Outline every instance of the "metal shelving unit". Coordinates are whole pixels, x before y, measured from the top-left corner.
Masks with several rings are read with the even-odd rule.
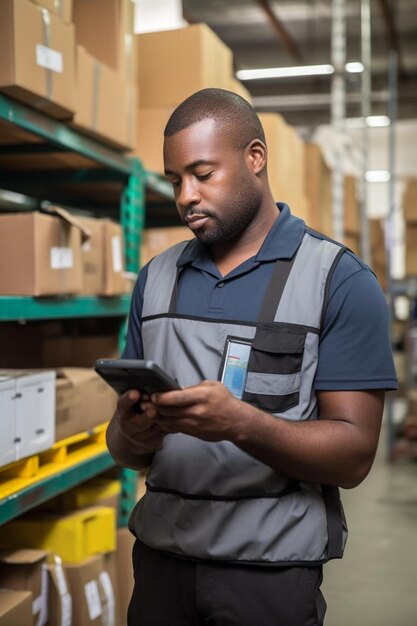
[[[145,220],[145,205],[148,195],[153,201],[172,201],[172,190],[162,178],[146,172],[139,161],[78,132],[69,125],[57,121],[0,94],[0,188],[7,191],[0,196],[0,209],[31,210],[41,207],[45,203],[58,203],[69,208],[119,219],[124,229],[127,271],[137,273],[142,230]],[[121,338],[129,307],[130,295],[105,298],[91,296],[43,298],[0,296],[0,322],[82,318],[119,317],[121,322],[120,334]],[[104,447],[78,462],[0,500],[0,524],[33,508],[54,496],[114,466],[114,462]],[[122,484],[122,503],[119,515],[119,525],[126,525],[129,513],[135,501],[134,481],[137,473],[123,468],[120,472]],[[12,194],[23,194],[14,200]]]

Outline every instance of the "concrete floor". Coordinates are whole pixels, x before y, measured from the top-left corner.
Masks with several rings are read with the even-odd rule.
[[[328,607],[325,622],[326,626],[417,626],[417,461],[414,455],[403,455],[394,463],[386,463],[386,439],[383,431],[376,460],[370,474],[361,486],[353,490],[342,490],[342,498],[350,532],[344,558],[327,564],[324,569],[324,580],[322,588]]]

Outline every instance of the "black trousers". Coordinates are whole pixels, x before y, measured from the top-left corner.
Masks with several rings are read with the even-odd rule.
[[[133,552],[135,576],[135,585],[128,613],[128,626],[322,626],[326,608],[326,604],[320,590],[322,567],[273,567],[241,566],[190,561],[172,557],[136,541]]]

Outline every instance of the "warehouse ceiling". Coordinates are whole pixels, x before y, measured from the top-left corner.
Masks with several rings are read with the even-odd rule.
[[[189,22],[206,22],[233,51],[235,70],[293,66],[331,63],[332,0],[183,0],[184,17]],[[398,119],[417,118],[417,0],[370,0],[371,22],[371,88],[370,115],[389,115],[389,98],[393,91],[389,86],[390,51],[395,51],[398,59],[397,110]],[[332,75],[321,76],[282,78],[245,81],[258,110],[280,112],[292,125],[311,128],[321,123],[330,123],[330,97],[332,85]],[[346,61],[361,61],[361,0],[346,0]],[[361,113],[361,74],[346,74],[346,104],[348,117],[359,117]]]

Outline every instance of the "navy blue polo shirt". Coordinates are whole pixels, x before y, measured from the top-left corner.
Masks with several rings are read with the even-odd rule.
[[[396,389],[397,382],[390,344],[388,312],[384,294],[370,268],[349,250],[342,256],[331,278],[328,302],[320,337],[318,366],[315,383],[315,390]],[[291,214],[289,207],[283,203],[277,203],[281,214],[272,227],[258,253],[234,269],[227,276],[222,276],[212,260],[207,248],[196,238],[185,249],[178,260],[177,265],[182,267],[178,284],[177,313],[197,317],[250,322],[256,321],[276,260],[290,258],[298,248],[305,231],[305,223]],[[124,358],[143,358],[141,335],[141,312],[148,265],[140,273],[133,293]]]

